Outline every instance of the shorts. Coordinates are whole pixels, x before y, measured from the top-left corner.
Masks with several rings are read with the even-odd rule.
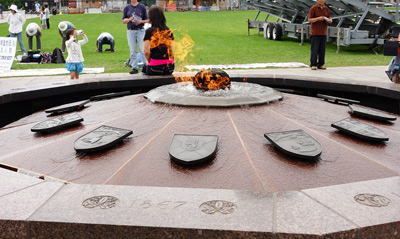
[[[65,66],[69,72],[70,70],[71,74],[73,72],[78,72],[76,73],[81,74],[84,67],[84,64],[81,62],[77,63],[73,63],[67,62]]]
[[[41,21],[42,25],[46,25],[46,19],[42,19]]]

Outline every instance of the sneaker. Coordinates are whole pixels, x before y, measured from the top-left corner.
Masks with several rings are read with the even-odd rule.
[[[137,74],[138,72],[138,70],[137,69],[133,69],[128,73],[133,74]]]
[[[312,70],[317,70],[317,67],[316,66],[312,66],[311,69]]]
[[[317,68],[323,70],[324,70],[328,69],[324,66],[320,66],[320,67]]]

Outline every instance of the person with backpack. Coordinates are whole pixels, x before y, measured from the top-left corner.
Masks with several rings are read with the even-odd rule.
[[[81,30],[80,33],[84,39],[82,40],[77,41],[77,31],[73,29],[70,29],[66,31],[66,45],[68,53],[68,56],[66,60],[66,67],[70,72],[71,76],[71,80],[75,79],[79,79],[79,75],[82,71],[84,67],[83,61],[84,61],[83,55],[82,53],[81,46],[87,43],[88,39],[86,35]]]
[[[42,34],[41,29],[38,24],[34,23],[29,23],[27,27],[26,28],[26,32],[25,32],[28,39],[29,50],[27,51],[32,51],[33,39],[34,36],[36,36],[36,43],[37,51],[41,52],[41,38]]]
[[[59,23],[58,27],[60,36],[62,37],[62,47],[61,49],[63,54],[64,54],[66,46],[66,31],[70,29],[76,30],[76,29],[72,23],[68,21],[63,21]]]

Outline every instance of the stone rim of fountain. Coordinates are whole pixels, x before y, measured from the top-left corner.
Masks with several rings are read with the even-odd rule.
[[[160,86],[152,90],[145,94],[145,98],[154,103],[160,103],[172,105],[203,107],[232,107],[247,106],[265,104],[283,99],[282,93],[272,88],[252,83],[232,82],[230,89],[224,89],[212,91],[205,91],[199,90],[190,82],[178,82],[178,83]]]

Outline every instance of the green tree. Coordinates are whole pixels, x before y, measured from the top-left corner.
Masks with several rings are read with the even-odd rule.
[[[9,6],[11,6],[13,4],[17,5],[18,9],[24,9],[25,7],[25,0],[2,0],[1,3],[2,1],[3,8],[6,12],[7,11]],[[26,1],[29,2],[29,1],[30,0]]]

